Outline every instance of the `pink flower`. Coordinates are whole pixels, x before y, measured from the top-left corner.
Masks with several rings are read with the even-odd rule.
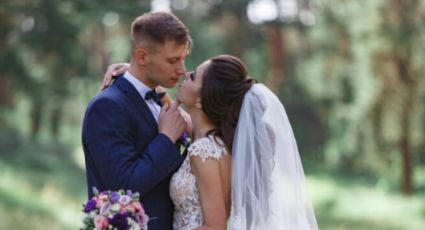
[[[129,212],[130,213],[134,213],[134,208],[130,206],[126,205],[121,205],[121,210],[120,208],[121,213]]]
[[[97,208],[99,208],[104,204],[108,202],[108,198],[107,195],[101,194],[96,197],[97,201],[96,209]]]
[[[149,220],[149,216],[147,216],[147,215],[143,213],[144,214],[140,214],[136,215],[136,221],[139,225],[141,229],[147,229],[147,224]]]
[[[98,199],[97,203],[96,204],[96,208],[98,208],[102,207],[105,203],[105,201],[101,199]]]
[[[140,211],[142,210],[142,207],[140,203],[138,202],[132,202],[131,205],[135,210]]]
[[[108,227],[108,220],[105,216],[99,215],[97,215],[96,217],[95,215],[94,222],[96,229],[106,229],[104,228]]]

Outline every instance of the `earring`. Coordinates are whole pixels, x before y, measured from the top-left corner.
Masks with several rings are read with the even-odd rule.
[[[202,104],[200,100],[201,99],[197,99],[196,103],[195,104],[195,108],[200,109],[202,109]]]

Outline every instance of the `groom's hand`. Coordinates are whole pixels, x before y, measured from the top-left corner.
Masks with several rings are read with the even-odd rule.
[[[175,102],[170,105],[169,104],[165,104],[162,108],[159,116],[159,120],[158,124],[159,132],[167,136],[175,143],[180,137],[183,132],[186,128],[186,122],[180,111],[179,106],[180,103],[176,102]]]

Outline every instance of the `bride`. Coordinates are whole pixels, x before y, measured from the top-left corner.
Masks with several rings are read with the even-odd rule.
[[[177,100],[184,104],[192,119],[194,130],[194,143],[189,147],[187,159],[173,177],[170,186],[170,193],[176,207],[174,217],[174,229],[225,229],[229,215],[231,229],[318,229],[311,204],[307,198],[304,175],[294,136],[284,108],[277,97],[263,85],[254,83],[254,79],[247,77],[247,69],[239,59],[228,55],[221,55],[206,61],[189,74],[181,85],[177,94]]]
[[[193,71],[187,74],[177,93],[177,100],[185,105],[192,119],[194,143],[188,148],[188,155],[180,169],[174,175],[170,184],[170,194],[175,206],[173,226],[175,230],[198,229],[212,229],[257,230],[270,229],[297,230],[318,229],[311,202],[308,197],[303,170],[293,132],[284,108],[277,97],[264,85],[255,83],[254,79],[248,77],[246,67],[238,58],[228,55],[220,55],[204,62]]]

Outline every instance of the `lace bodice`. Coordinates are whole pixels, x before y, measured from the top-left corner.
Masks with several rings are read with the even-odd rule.
[[[170,185],[170,195],[175,206],[174,219],[173,226],[174,230],[186,230],[193,229],[202,225],[203,223],[203,218],[197,185],[196,184],[196,179],[194,175],[191,171],[190,161],[190,157],[200,157],[203,162],[208,158],[210,158],[218,160],[222,158],[223,154],[227,154],[226,149],[222,146],[222,141],[217,138],[218,144],[213,137],[204,137],[197,140],[188,148],[188,155],[179,170],[172,177]]]

